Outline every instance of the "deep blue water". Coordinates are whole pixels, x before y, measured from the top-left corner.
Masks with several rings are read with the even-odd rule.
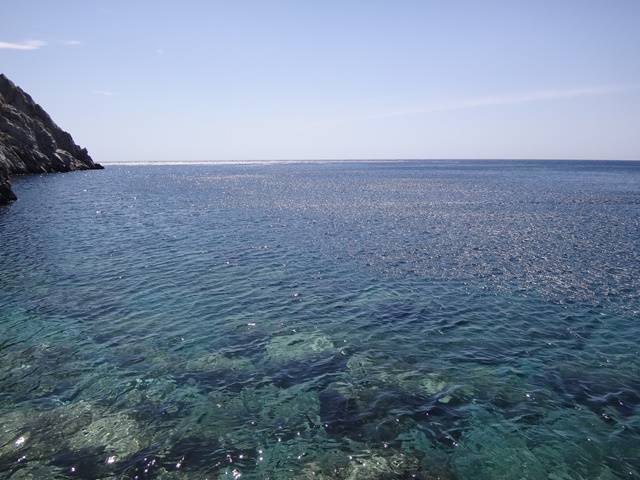
[[[0,478],[281,479],[640,479],[640,162],[437,162],[174,166],[111,166],[103,171],[14,178],[18,202],[0,209]]]

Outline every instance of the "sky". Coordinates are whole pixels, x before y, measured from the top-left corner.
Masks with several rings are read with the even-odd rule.
[[[0,0],[0,70],[25,90],[99,162],[212,161],[256,160],[448,158],[640,159],[640,0],[421,0],[172,1]]]

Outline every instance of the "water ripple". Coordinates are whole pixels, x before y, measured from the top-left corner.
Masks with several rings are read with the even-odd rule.
[[[408,162],[404,163],[114,167],[98,172],[16,178],[14,182],[20,200],[0,212],[0,478],[204,478],[353,479],[636,478],[640,475],[640,351],[637,344],[640,303],[640,164],[629,162]]]

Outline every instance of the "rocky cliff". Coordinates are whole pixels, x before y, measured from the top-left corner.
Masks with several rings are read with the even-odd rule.
[[[75,144],[70,134],[59,128],[45,111],[26,93],[12,82],[4,75],[0,73],[0,205],[15,200],[15,196],[11,190],[8,178],[10,174],[61,172],[84,169],[99,169],[103,167],[93,161],[86,150]]]

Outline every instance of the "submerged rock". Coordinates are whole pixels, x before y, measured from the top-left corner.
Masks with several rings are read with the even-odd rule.
[[[139,416],[143,411],[152,416],[158,415],[167,416],[184,415],[191,409],[206,399],[206,395],[196,384],[180,384],[174,379],[170,377],[161,377],[157,378],[139,378],[130,384],[127,391],[118,402],[119,407],[137,411]]]
[[[144,435],[137,422],[123,413],[111,414],[103,408],[85,401],[79,401],[45,411],[31,410],[15,410],[0,417],[0,471],[11,471],[20,478],[58,478],[53,474],[39,476],[39,471],[49,471],[35,462],[47,462],[59,469],[49,469],[53,472],[63,471],[65,474],[82,471],[85,478],[96,478],[97,473],[106,471],[148,445],[143,442]]]
[[[449,459],[450,452],[433,438],[421,429],[413,428],[398,436],[397,440],[401,440],[401,451],[405,454],[420,459],[420,463],[425,470],[429,472],[429,478],[444,480],[456,478],[450,470]]]
[[[339,391],[338,389],[331,388],[324,391],[319,394],[320,410],[320,418],[323,425],[330,431],[337,431],[348,430],[358,423],[360,410],[358,403],[356,398],[352,396]]]
[[[382,363],[377,364],[373,358],[365,353],[356,353],[350,357],[346,364],[350,380],[358,385],[365,384],[374,386],[378,385],[409,394],[419,394],[431,396],[441,395],[451,387],[441,374],[433,372],[426,373],[416,370],[406,370],[407,366],[394,364],[390,365]],[[451,400],[451,396],[445,395],[439,400],[445,403]]]
[[[189,425],[189,435],[205,437],[213,435],[218,443],[228,449],[253,449],[258,444],[263,444],[268,440],[296,438],[318,429],[320,421],[319,412],[320,406],[317,394],[301,386],[285,389],[278,388],[272,385],[266,385],[258,388],[246,387],[237,393],[227,392],[211,392],[208,402],[200,405],[191,412],[191,418],[198,419]]]
[[[418,468],[417,461],[400,453],[386,457],[376,455],[372,455],[352,462],[347,469],[344,476],[345,480],[367,480],[388,478],[393,475],[402,476],[416,475],[412,478],[417,478],[417,473]]]
[[[16,198],[11,190],[8,178],[9,174],[60,172],[88,169],[99,169],[103,167],[93,161],[86,149],[76,145],[70,134],[59,128],[41,106],[34,102],[32,98],[4,75],[0,73],[0,204],[8,203]]]
[[[348,463],[327,468],[322,466],[315,462],[308,463],[297,478],[309,480],[313,479],[324,480],[332,479],[347,480],[379,480],[397,478],[408,478],[422,480],[434,478],[423,472],[417,459],[398,452],[393,452],[387,455],[383,455],[372,452],[367,452],[356,456],[351,456]]]
[[[354,353],[348,360],[346,364],[348,370],[351,376],[358,380],[366,380],[375,370],[375,361],[371,357],[364,353]]]
[[[476,480],[503,478],[526,478],[539,479],[550,478],[541,462],[528,447],[525,438],[516,432],[494,426],[487,422],[487,424],[480,424],[464,433],[458,447],[452,455],[452,465],[456,476],[462,479],[472,479]]]
[[[142,445],[140,440],[141,436],[141,432],[136,422],[125,414],[119,413],[96,418],[89,424],[79,431],[69,439],[69,445],[72,450],[78,450],[104,447],[106,458],[115,457],[114,461],[132,454],[141,449]]]
[[[447,388],[447,383],[440,377],[437,374],[431,373],[426,375],[417,382],[419,389],[428,395],[435,395],[443,391]],[[443,402],[448,404],[448,401]],[[444,398],[440,399],[444,401]]]
[[[69,477],[59,468],[53,466],[40,464],[27,464],[22,468],[18,469],[10,476],[11,480],[39,480],[43,479],[52,480],[60,479],[61,480]]]
[[[79,402],[46,411],[28,410],[15,410],[4,415],[0,416],[0,463],[17,461],[20,457],[25,456],[29,458],[41,458],[49,456],[57,452],[66,442],[69,437],[91,422],[92,414],[92,405],[86,402]]]
[[[186,370],[207,372],[222,371],[239,371],[249,369],[253,366],[248,359],[240,357],[230,357],[218,352],[214,352],[212,353],[208,353],[188,361],[185,366]]]
[[[278,363],[282,363],[298,361],[306,359],[322,353],[329,353],[336,349],[333,343],[328,337],[321,334],[315,333],[297,333],[290,335],[274,336],[266,346],[266,353],[269,360]]]

